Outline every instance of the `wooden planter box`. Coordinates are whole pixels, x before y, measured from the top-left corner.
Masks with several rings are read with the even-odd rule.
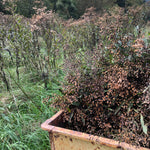
[[[62,122],[62,117],[63,111],[60,111],[57,113],[52,117],[44,122],[41,126],[42,129],[48,131],[49,133],[50,140],[51,146],[51,150],[150,150],[150,149],[139,147],[138,148],[134,146],[130,145],[126,143],[113,140],[106,138],[95,136],[76,131],[63,128],[60,127]]]

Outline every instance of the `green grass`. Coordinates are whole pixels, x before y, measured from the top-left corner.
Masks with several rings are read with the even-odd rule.
[[[43,84],[42,81],[38,81],[36,78],[31,80],[31,73],[29,73],[25,74],[23,67],[20,72],[20,81],[18,82],[21,89],[16,85],[12,78],[10,79],[11,87],[12,89],[10,93],[6,91],[1,91],[0,96],[0,150],[45,150],[50,149],[48,133],[40,128],[41,123],[42,123],[47,119],[51,117],[56,111],[56,109],[50,107],[51,101],[54,94],[61,94],[58,89],[60,84],[56,82],[58,79],[61,80],[63,79],[62,74],[60,73],[57,80],[55,79],[52,80],[52,88],[47,90],[45,89]],[[12,76],[16,80],[15,72],[14,69],[9,70]],[[26,95],[24,93],[25,91]]]
[[[146,37],[150,37],[150,25],[147,25],[145,28],[145,35]]]

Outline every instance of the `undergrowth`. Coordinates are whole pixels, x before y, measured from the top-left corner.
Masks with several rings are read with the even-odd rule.
[[[55,57],[51,57],[48,59],[47,55],[53,54],[49,52],[51,47],[44,41],[48,39],[45,39],[35,31],[32,32],[29,24],[29,20],[18,15],[6,16],[1,14],[0,33],[0,89],[1,87],[0,94],[0,150],[16,150],[45,149],[49,149],[49,137],[40,127],[42,123],[53,115],[56,109],[50,107],[52,97],[55,95],[61,95],[60,89],[60,85],[63,80],[64,75],[62,69],[57,65]],[[58,59],[59,63],[61,63],[62,59]],[[42,36],[46,36],[44,32]]]
[[[35,80],[35,82],[31,82],[30,73],[26,74],[25,75],[23,71],[20,75],[19,87],[20,85],[21,89],[17,87],[15,83],[12,83],[15,81],[9,81],[11,82],[11,86],[14,86],[12,91],[8,92],[10,93],[2,91],[0,94],[0,136],[0,149],[3,150],[23,150],[23,149],[27,150],[40,149],[38,150],[45,149],[49,149],[49,139],[48,134],[44,134],[46,133],[40,128],[41,123],[42,123],[47,119],[51,117],[56,111],[56,109],[54,108],[48,107],[50,106],[52,97],[56,94],[60,95],[61,93],[59,90],[59,85],[53,81],[53,85],[51,89],[47,90],[45,89],[43,84]],[[15,69],[11,69],[12,77],[15,77]],[[62,80],[61,78],[63,75],[58,79]],[[25,94],[21,91],[24,90]]]

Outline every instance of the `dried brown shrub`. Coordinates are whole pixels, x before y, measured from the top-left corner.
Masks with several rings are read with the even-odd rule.
[[[112,14],[104,14],[104,16],[97,19],[97,22],[93,22],[99,29],[99,39],[96,47],[93,46],[93,50],[87,50],[84,54],[84,61],[81,61],[72,54],[73,62],[69,58],[66,65],[70,70],[67,78],[68,84],[64,85],[64,96],[58,97],[55,104],[65,110],[63,120],[66,127],[76,130],[110,138],[117,139],[132,144],[149,148],[150,143],[149,138],[150,133],[149,98],[149,93],[150,61],[149,43],[144,42],[145,37],[142,36],[140,29],[136,36],[133,30],[138,24],[141,28],[143,24],[143,20],[138,21],[136,16],[139,12],[135,10],[131,10],[128,15],[124,15],[122,10],[120,8],[117,16]],[[144,123],[147,128],[147,132],[144,133],[141,116],[144,118]],[[136,17],[132,19],[132,24],[129,19],[132,13]],[[70,25],[76,25],[76,23]]]

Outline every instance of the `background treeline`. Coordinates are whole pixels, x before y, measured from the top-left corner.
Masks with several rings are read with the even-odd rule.
[[[45,6],[47,7],[47,10],[52,10],[58,13],[59,13],[59,15],[65,18],[79,18],[85,12],[86,8],[93,6],[96,8],[96,11],[101,12],[101,13],[108,8],[112,7],[114,5],[118,5],[121,7],[125,7],[123,8],[127,9],[127,7],[135,5],[140,5],[144,3],[146,1],[144,0],[131,0],[133,1],[127,0],[111,0],[113,1],[107,0],[81,0],[42,0],[38,1],[34,0],[19,0],[15,1],[15,13],[17,13],[26,17],[32,17],[33,13],[34,15],[35,13],[34,7],[39,7],[37,8]],[[2,0],[0,0],[0,12],[2,12],[6,14],[8,14],[11,12],[5,8],[9,6],[9,3],[7,3],[3,4]]]

